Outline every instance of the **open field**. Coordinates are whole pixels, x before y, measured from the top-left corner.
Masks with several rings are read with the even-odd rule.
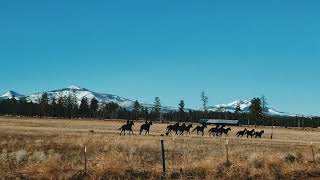
[[[64,120],[50,119],[8,118],[0,117],[0,177],[6,178],[23,177],[34,179],[80,179],[84,177],[84,146],[87,146],[87,179],[160,179],[162,174],[162,166],[160,158],[160,139],[164,138],[165,144],[166,158],[168,179],[299,179],[304,178],[315,179],[320,178],[320,129],[309,129],[305,130],[276,128],[274,132],[273,140],[270,139],[271,128],[259,127],[255,129],[266,131],[262,139],[235,138],[235,133],[239,130],[243,130],[244,127],[233,127],[229,138],[215,138],[209,137],[207,132],[210,126],[206,130],[206,135],[202,137],[194,134],[181,137],[174,136],[164,137],[159,136],[164,133],[167,124],[153,124],[150,136],[141,136],[137,133],[141,123],[135,123],[133,136],[119,136],[119,128],[125,121]],[[230,165],[226,165],[226,140],[229,141],[229,155]],[[312,148],[315,155],[313,159]],[[89,132],[94,129],[94,133]],[[311,140],[313,144],[311,149]]]

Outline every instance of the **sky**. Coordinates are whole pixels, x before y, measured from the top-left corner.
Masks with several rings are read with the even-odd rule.
[[[159,96],[163,105],[176,106],[182,98],[185,102],[187,107],[200,108],[200,92],[204,90],[209,98],[209,105],[225,103],[240,99],[249,99],[265,95],[270,106],[280,111],[309,115],[320,115],[320,86],[319,82],[320,76],[320,22],[320,0],[270,0],[266,1],[248,0],[203,0],[199,1],[189,0],[136,0],[102,1],[62,0],[51,1],[41,0],[0,1],[0,93],[12,90],[25,94],[63,88],[74,84],[94,91],[114,94],[131,99],[151,103]]]

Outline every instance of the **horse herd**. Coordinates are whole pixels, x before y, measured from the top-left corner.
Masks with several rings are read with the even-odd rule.
[[[208,128],[206,123],[195,127],[192,131],[190,130],[194,127],[193,126],[192,124],[186,125],[187,124],[183,122],[181,126],[180,123],[174,123],[176,124],[168,125],[165,132],[166,137],[167,136],[172,135],[172,131],[174,134],[178,136],[189,135],[194,132],[198,135],[204,136],[205,132],[205,129]],[[225,137],[229,136],[229,132],[232,132],[231,128],[226,128],[225,125],[216,125],[216,126],[208,130],[209,136],[216,137],[221,137],[225,134]],[[264,133],[264,130],[260,131],[256,131],[255,129],[250,130],[246,129],[242,130],[244,131],[239,131],[236,133],[236,137],[244,137],[244,136],[248,138],[250,137],[261,138]],[[129,135],[133,134],[133,130],[134,122],[129,120],[122,127],[118,129],[121,130],[120,135],[125,135],[126,131],[128,131]],[[152,121],[147,121],[142,125],[141,125],[139,134],[141,135],[145,131],[145,135],[150,134],[150,128],[153,124]]]

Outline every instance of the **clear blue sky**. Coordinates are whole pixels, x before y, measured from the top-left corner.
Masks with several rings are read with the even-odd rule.
[[[165,105],[176,105],[180,99],[185,99],[187,107],[200,107],[200,91],[205,90],[209,97],[209,105],[225,103],[238,99],[248,99],[265,94],[271,106],[281,111],[297,113],[320,115],[320,83],[320,33],[320,0],[270,0],[266,1],[226,0],[190,1],[186,0],[104,1],[59,0],[53,1],[38,0],[18,1],[0,1],[0,93],[12,89],[24,94],[61,88],[74,84],[99,92],[113,93],[128,98],[149,102],[153,102],[155,96],[159,96]]]

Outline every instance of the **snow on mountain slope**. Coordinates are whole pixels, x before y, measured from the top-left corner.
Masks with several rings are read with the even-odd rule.
[[[226,104],[219,104],[209,108],[213,110],[232,111],[235,111],[238,105],[240,105],[240,109],[243,111],[248,111],[251,104],[250,101],[244,100],[237,100],[239,101],[234,101],[230,103]]]
[[[9,91],[4,94],[0,96],[0,99],[9,99],[16,98],[14,99],[18,100],[22,97],[23,97],[25,96],[14,91],[10,91],[12,90]]]
[[[47,93],[48,95],[49,100],[52,100],[53,98],[58,99],[62,97],[74,96],[77,100],[79,104],[83,98],[87,98],[89,102],[94,98],[96,98],[97,99],[99,103],[107,103],[114,102],[120,105],[121,107],[126,108],[132,108],[134,103],[134,101],[114,95],[110,94],[101,93],[97,93],[84,88],[81,88],[77,86],[72,86],[65,88],[51,91],[36,93],[27,96],[27,100],[34,102],[38,102],[44,93]]]
[[[209,110],[215,111],[226,112],[234,112],[236,109],[238,105],[239,105],[242,112],[249,112],[249,107],[251,106],[251,102],[246,100],[239,100],[226,104],[220,104],[209,107]],[[267,107],[264,111],[266,112],[263,112],[270,115],[281,116],[290,116],[294,117],[299,115],[287,113],[278,111],[274,109]]]
[[[84,96],[88,99],[89,103],[93,98],[97,99],[99,103],[108,103],[113,102],[119,104],[122,108],[132,109],[135,101],[112,94],[110,94],[93,92],[93,91],[73,85],[66,88],[55,90],[44,92],[36,93],[25,96],[14,91],[10,91],[0,96],[0,100],[14,98],[18,100],[22,97],[26,97],[27,100],[33,102],[38,103],[43,94],[47,92],[49,100],[52,100],[54,97],[57,101],[60,97],[65,97],[72,96],[76,98],[79,105]],[[220,104],[213,106],[209,107],[208,110],[220,112],[234,112],[239,104],[241,111],[244,112],[249,112],[249,108],[252,102],[245,100],[238,100],[230,103],[224,104]],[[283,116],[290,116],[294,117],[299,115],[281,112],[271,108],[265,108],[265,113],[270,115]],[[177,107],[162,106],[162,110],[166,112],[173,111],[178,111]],[[153,104],[142,103],[140,102],[141,105],[150,109],[153,108]],[[185,109],[188,110],[193,110],[191,109]]]

